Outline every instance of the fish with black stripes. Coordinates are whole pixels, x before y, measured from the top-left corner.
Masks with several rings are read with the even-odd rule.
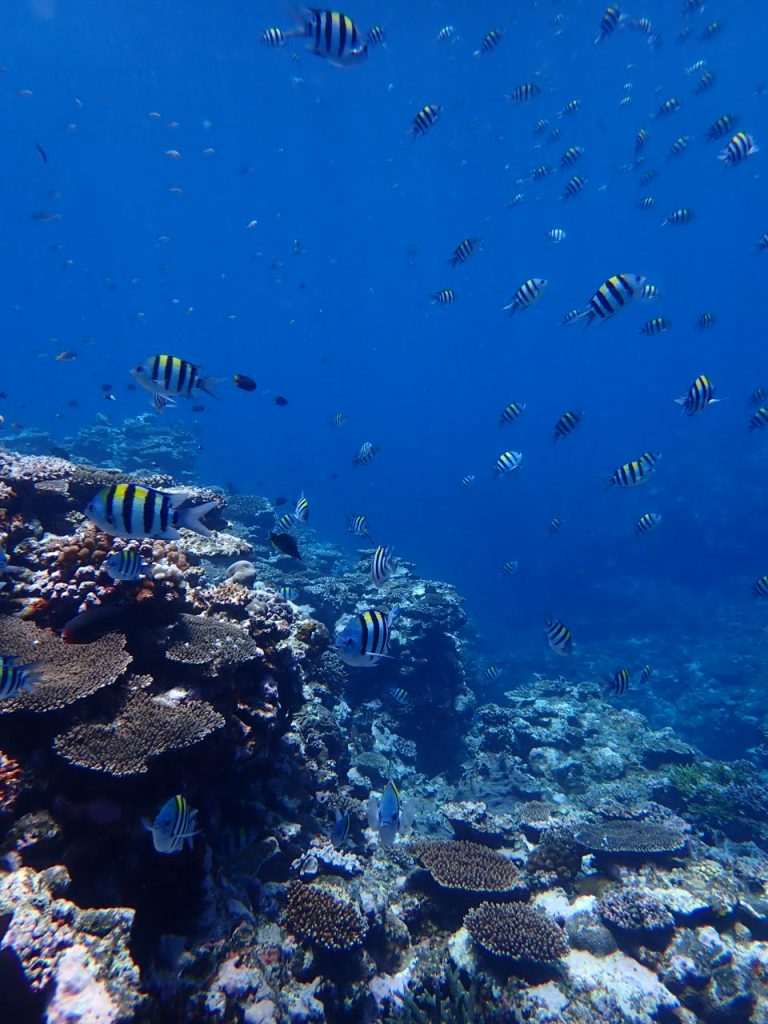
[[[549,616],[545,625],[545,632],[549,645],[553,652],[561,656],[567,656],[571,654],[573,650],[573,638],[570,630],[564,623]]]
[[[351,18],[338,11],[321,10],[307,7],[299,7],[294,10],[293,15],[298,24],[296,28],[285,33],[286,37],[307,38],[307,51],[340,67],[356,66],[367,59],[368,48],[365,40]]]
[[[518,560],[508,560],[503,565],[501,571],[502,574],[509,577],[514,576],[517,572],[519,565]]]
[[[394,567],[392,559],[393,553],[392,547],[384,545],[378,545],[373,553],[371,568],[371,577],[374,583],[380,584],[387,580],[394,572]]]
[[[548,531],[550,536],[554,536],[559,532],[563,525],[563,521],[561,517],[555,516],[550,520]]]
[[[413,702],[410,696],[404,688],[396,686],[389,686],[386,691],[389,698],[402,709],[407,710],[413,708]]]
[[[575,410],[568,410],[559,418],[555,424],[553,434],[553,440],[555,442],[568,436],[578,427],[583,417],[583,412]]]
[[[353,464],[358,466],[367,464],[375,458],[380,449],[370,441],[365,441],[360,447],[356,455],[353,460]]]
[[[768,389],[762,387],[758,387],[751,393],[748,399],[748,405],[759,406],[765,403],[768,398]]]
[[[633,298],[638,296],[647,278],[641,275],[623,273],[611,277],[599,286],[591,298],[588,305],[579,315],[578,319],[584,319],[588,325],[595,321],[604,321],[612,317],[629,304]]]
[[[768,406],[760,406],[755,412],[750,419],[748,427],[751,432],[757,429],[764,429],[768,424]]]
[[[512,472],[518,469],[522,463],[523,458],[522,453],[513,451],[505,451],[499,457],[495,466],[495,474],[499,478]]]
[[[485,680],[490,682],[494,681],[502,674],[502,670],[495,665],[491,664],[484,671],[483,676]]]
[[[343,412],[336,412],[329,422],[331,426],[335,427],[339,427],[343,425],[346,421],[347,417]]]
[[[347,531],[357,536],[366,537],[372,544],[373,542],[368,530],[367,517],[363,514],[356,514],[347,517]]]
[[[381,659],[388,656],[387,652],[391,636],[391,628],[399,610],[396,606],[387,614],[375,609],[369,609],[351,618],[335,637],[334,648],[345,663],[353,667],[373,667],[379,664]]]
[[[293,513],[294,518],[297,522],[306,523],[309,518],[309,504],[303,491],[301,495],[297,501]]]
[[[644,323],[638,331],[647,336],[656,336],[666,332],[671,326],[670,322],[665,316],[658,316]]]
[[[287,41],[285,32],[278,27],[270,27],[263,31],[260,37],[260,41],[265,45],[271,48],[281,48],[285,46]]]
[[[479,48],[472,54],[477,57],[487,54],[495,50],[500,43],[504,34],[502,29],[492,28],[487,33],[483,39]]]
[[[386,32],[383,26],[379,24],[374,24],[369,30],[366,36],[366,44],[370,47],[378,47],[380,46],[386,48]]]
[[[500,426],[513,423],[522,413],[526,407],[525,403],[512,401],[504,409],[501,414],[499,422]]]
[[[474,483],[476,478],[474,474],[470,473],[465,475],[460,481],[460,485],[463,489],[467,489],[471,487]]]
[[[140,386],[149,391],[171,399],[177,397],[198,398],[201,391],[213,397],[217,397],[214,386],[221,378],[203,377],[200,373],[200,367],[184,359],[172,355],[162,354],[149,357],[131,371],[131,375]]]
[[[662,226],[670,225],[674,225],[678,226],[689,223],[696,218],[693,210],[689,208],[678,208],[668,215],[662,223]]]
[[[163,806],[153,822],[143,819],[143,826],[151,833],[155,850],[160,853],[171,854],[181,851],[186,842],[192,850],[194,836],[200,833],[196,826],[198,812],[190,806],[185,798],[179,794],[168,800]]]
[[[726,113],[717,118],[714,122],[711,123],[707,131],[707,139],[710,141],[716,141],[723,138],[733,131],[737,125],[739,120],[738,115],[734,114]]]
[[[454,267],[460,264],[464,263],[471,257],[478,247],[481,239],[469,237],[464,239],[458,244],[449,260],[450,265]]]
[[[516,311],[529,307],[540,298],[545,291],[548,285],[548,280],[541,278],[531,278],[527,280],[518,288],[510,302],[502,307],[504,311],[509,311],[512,316]]]
[[[456,295],[453,289],[446,288],[434,293],[433,293],[431,297],[433,304],[446,305],[451,305],[455,303],[456,299]]]
[[[718,159],[722,161],[724,166],[734,166],[742,162],[755,153],[759,152],[759,148],[755,143],[754,138],[750,134],[743,132],[737,132],[719,155]]]
[[[515,87],[511,92],[506,94],[506,98],[512,102],[521,103],[526,103],[538,97],[542,93],[540,88],[536,83],[526,82]],[[546,123],[540,127],[541,122],[538,122],[535,131],[540,134],[547,127]]]
[[[754,597],[763,598],[768,598],[768,575],[764,575],[756,579],[753,584],[752,591]]]
[[[109,555],[103,562],[103,568],[113,580],[123,582],[133,582],[148,574],[149,566],[136,550],[129,550],[125,549]]]
[[[661,457],[660,453],[646,451],[636,459],[622,465],[615,470],[607,482],[606,487],[615,486],[623,488],[636,486],[647,482],[655,471],[657,463]]]
[[[629,687],[630,675],[628,668],[622,666],[614,673],[613,677],[608,680],[608,687],[610,692],[617,696],[623,696],[627,691]]]
[[[211,537],[211,532],[200,520],[217,505],[216,501],[205,502],[194,506],[182,507],[191,496],[189,492],[166,493],[135,483],[113,485],[102,489],[93,497],[84,510],[84,514],[102,531],[110,535],[132,539],[152,539],[175,540],[180,537],[180,528],[185,528],[206,537]]]
[[[410,136],[414,139],[426,135],[439,119],[443,109],[442,105],[430,103],[421,108],[415,116],[409,130]]]
[[[36,684],[43,680],[41,667],[36,663],[21,664],[18,658],[0,654],[0,701],[14,698],[22,692],[31,692]]]
[[[641,672],[639,681],[641,685],[645,684],[650,680],[654,673],[654,669],[652,665],[647,662],[643,667]]]
[[[635,526],[635,534],[638,536],[649,533],[659,525],[662,519],[661,514],[653,512],[647,512],[640,517]]]
[[[715,325],[716,321],[715,315],[711,312],[708,311],[701,314],[698,318],[696,324],[697,329],[701,331],[709,329]]]
[[[594,41],[597,44],[601,43],[612,34],[621,25],[627,20],[627,16],[623,15],[619,6],[614,4],[607,7],[604,12],[601,19],[599,32]]]
[[[675,402],[681,406],[683,410],[689,417],[701,412],[709,406],[719,401],[714,396],[714,386],[710,378],[705,375],[700,375],[694,381],[686,394],[676,399]]]

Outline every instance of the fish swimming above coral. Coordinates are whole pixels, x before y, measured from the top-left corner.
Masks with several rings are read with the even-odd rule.
[[[155,850],[160,853],[171,854],[181,851],[186,842],[192,850],[194,836],[200,833],[196,828],[197,810],[192,809],[183,795],[176,795],[168,800],[163,806],[152,823],[143,818],[142,823],[151,834]]]
[[[390,639],[392,623],[400,610],[395,606],[387,615],[375,609],[367,610],[351,619],[337,635],[334,644],[334,648],[345,663],[353,667],[372,667],[378,664],[380,659],[388,656],[387,652]]]
[[[201,518],[216,506],[216,501],[205,502],[194,506],[182,507],[190,498],[190,492],[181,491],[170,494],[136,484],[119,484],[104,488],[93,497],[84,510],[84,514],[102,531],[112,536],[137,539],[149,538],[153,539],[174,540],[180,537],[180,529],[185,528],[206,537],[211,536],[211,531],[201,523]]]
[[[387,784],[380,798],[372,794],[367,804],[367,816],[370,827],[378,832],[379,840],[383,846],[391,846],[394,842],[397,835],[411,824],[414,819],[416,809],[413,805],[403,806],[401,802],[400,795],[394,782],[390,780]]]

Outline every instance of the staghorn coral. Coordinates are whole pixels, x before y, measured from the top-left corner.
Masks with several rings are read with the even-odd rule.
[[[416,840],[410,844],[410,850],[421,862],[441,888],[480,894],[491,893],[499,894],[512,892],[520,887],[517,868],[499,853],[481,844],[460,840]]]
[[[626,887],[605,892],[599,902],[599,911],[604,921],[610,926],[621,931],[634,932],[656,932],[665,930],[674,926],[674,917],[666,907],[652,894],[633,887]]]
[[[0,702],[0,715],[22,710],[37,712],[48,712],[68,706],[114,683],[120,678],[131,663],[131,655],[126,651],[124,637],[115,633],[108,634],[87,645],[69,645],[54,634],[39,628],[30,622],[9,616],[0,616],[0,652],[16,657],[23,663],[38,662],[43,678],[28,692],[21,692],[16,697]]]
[[[56,738],[54,746],[58,753],[71,764],[117,776],[126,776],[146,773],[151,759],[171,750],[177,750],[197,744],[225,724],[225,719],[208,704],[198,700],[177,701],[165,695],[152,696],[140,689],[130,695],[115,719],[108,724],[90,723],[78,725]]]
[[[685,848],[686,840],[682,833],[662,825],[646,821],[624,820],[614,820],[588,824],[575,831],[575,839],[586,849],[593,853],[661,855],[680,852]]]
[[[232,667],[263,659],[263,652],[249,636],[236,625],[203,616],[181,614],[176,623],[169,631],[165,653],[168,660],[189,665],[209,668],[216,673],[223,667]]]
[[[367,931],[366,920],[351,900],[337,898],[323,888],[299,882],[293,882],[288,886],[285,923],[289,931],[328,952],[341,952],[350,950],[362,944]]]
[[[568,944],[564,933],[556,922],[541,912],[519,903],[503,904],[485,902],[469,911],[464,920],[464,925],[476,943],[486,952],[494,956],[543,965],[556,963],[568,952]]]

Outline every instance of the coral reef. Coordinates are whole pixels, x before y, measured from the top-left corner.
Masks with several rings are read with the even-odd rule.
[[[468,912],[464,920],[464,925],[474,940],[484,951],[497,957],[544,965],[557,962],[567,953],[568,943],[561,928],[544,914],[523,904],[505,904],[484,902]]]
[[[367,931],[366,920],[350,899],[336,897],[326,890],[300,882],[293,882],[288,886],[285,919],[288,930],[323,950],[336,953],[350,950],[362,944]]]
[[[589,824],[576,831],[575,838],[586,849],[592,852],[612,855],[623,854],[646,856],[663,855],[682,852],[685,848],[686,840],[684,835],[668,827],[651,822],[631,820],[616,820]]]
[[[449,841],[416,841],[411,844],[411,850],[426,868],[439,886],[445,889],[458,890],[475,894],[497,894],[514,892],[519,886],[519,873],[513,864],[498,852],[471,841],[453,840]]]
[[[651,894],[635,888],[628,887],[605,892],[599,902],[599,910],[602,918],[610,927],[626,932],[653,932],[666,930],[673,926],[674,918],[661,901]]]

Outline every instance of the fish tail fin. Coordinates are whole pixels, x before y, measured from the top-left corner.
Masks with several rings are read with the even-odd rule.
[[[682,396],[675,399],[674,398],[675,403],[681,406],[684,406],[686,402],[686,396]]]
[[[211,397],[218,399],[220,397],[215,389],[217,385],[223,382],[226,378],[218,377],[205,377],[199,379],[198,384],[200,389]]]
[[[25,678],[21,688],[24,692],[29,692],[33,690],[35,685],[43,681],[43,667],[41,662],[32,662],[24,666],[25,672]]]
[[[188,508],[182,509],[177,513],[177,525],[183,527],[201,535],[207,537],[211,537],[211,531],[201,523],[201,518],[217,506],[217,502],[211,501]]]

